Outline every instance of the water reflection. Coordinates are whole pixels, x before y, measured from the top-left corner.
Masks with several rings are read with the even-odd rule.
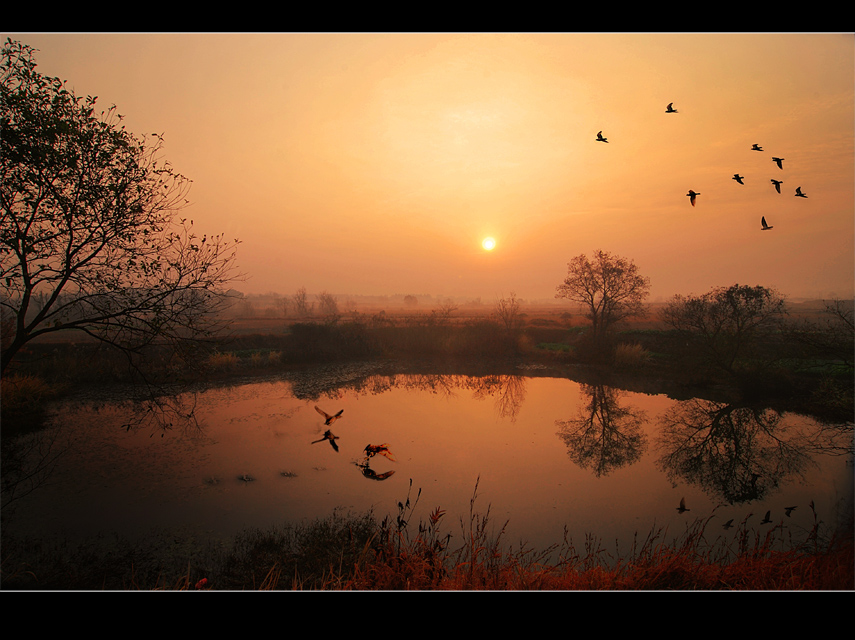
[[[369,444],[364,448],[365,457],[363,461],[358,461],[354,463],[361,471],[364,477],[373,480],[385,480],[392,476],[395,472],[393,469],[382,473],[378,473],[370,468],[370,460],[376,455],[381,455],[396,463],[396,458],[389,449],[389,445],[384,443],[380,445]]]
[[[126,414],[124,422],[119,426],[126,431],[148,430],[150,438],[157,434],[162,438],[168,433],[174,431],[184,434],[201,434],[202,426],[199,422],[197,413],[198,401],[198,393],[177,393],[173,395],[155,395],[149,388],[147,393],[130,397],[120,396],[117,401],[111,397],[99,398],[94,404],[98,406],[106,406],[114,402],[131,408]]]
[[[373,480],[385,480],[392,476],[395,472],[393,469],[382,473],[378,473],[370,468],[369,461],[364,462],[359,462],[353,463],[361,470],[363,477]]]
[[[384,393],[394,389],[425,391],[429,393],[446,397],[454,397],[458,391],[471,391],[473,399],[480,400],[490,397],[494,397],[494,407],[498,417],[514,422],[525,399],[526,391],[526,378],[518,375],[498,375],[480,376],[429,374],[410,374],[401,376],[372,376],[366,380],[364,384],[352,385],[358,390],[364,390],[373,394]]]
[[[809,420],[784,420],[784,415],[772,408],[721,403],[696,398],[691,400],[676,402],[660,419],[661,429],[657,437],[657,448],[661,455],[656,463],[675,485],[679,480],[703,488],[705,492],[732,505],[763,499],[796,477],[801,477],[808,466],[814,464],[810,452],[841,452],[846,449],[839,440],[846,430],[828,428]]]
[[[626,392],[600,384],[581,384],[581,392],[587,399],[587,403],[579,409],[579,418],[555,422],[559,429],[558,435],[567,447],[569,457],[583,469],[591,469],[596,477],[607,475],[617,469],[638,462],[647,446],[647,437],[642,428],[646,417],[645,412],[633,408],[627,403],[619,402],[626,396]]]
[[[835,428],[800,416],[703,400],[677,401],[663,394],[632,392],[598,382],[543,376],[379,373],[377,366],[347,366],[306,370],[275,379],[204,390],[174,398],[176,410],[163,422],[153,421],[142,406],[104,401],[101,411],[85,404],[68,403],[56,418],[81,437],[81,447],[63,463],[53,485],[33,493],[24,522],[32,532],[61,529],[142,531],[151,526],[190,526],[226,536],[247,528],[327,516],[336,509],[385,511],[406,493],[408,481],[420,489],[427,504],[462,518],[470,511],[476,481],[483,497],[476,509],[492,508],[497,518],[510,521],[509,531],[541,549],[558,541],[567,533],[578,541],[590,533],[627,540],[656,522],[685,524],[687,518],[704,518],[720,505],[759,500],[756,513],[784,514],[785,506],[806,505],[816,497],[819,512],[829,513],[844,487],[851,502],[851,467],[830,464],[826,451],[851,451],[851,425]],[[783,517],[790,525],[806,526],[811,511],[803,507]],[[725,532],[743,516],[722,507],[716,513]],[[805,484],[778,495],[793,478],[807,478]],[[124,428],[133,420],[149,429]],[[674,510],[683,498],[687,514]],[[333,434],[327,420],[337,417]],[[653,455],[648,442],[658,443]]]
[[[339,447],[336,441],[339,438],[333,434],[330,430],[327,430],[321,439],[313,441],[311,444],[314,444],[326,441],[329,441],[334,451],[339,452]]]

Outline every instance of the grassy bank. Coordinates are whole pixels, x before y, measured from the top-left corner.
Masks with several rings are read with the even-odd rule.
[[[774,402],[782,409],[809,414],[829,422],[851,422],[855,411],[855,380],[851,366],[827,349],[807,348],[783,334],[769,337],[762,346],[762,362],[745,361],[732,373],[724,374],[689,350],[677,334],[660,327],[630,327],[612,336],[605,349],[592,349],[585,326],[568,326],[532,318],[510,329],[488,316],[455,319],[433,314],[392,318],[382,313],[265,326],[265,333],[251,332],[261,326],[233,327],[232,333],[214,340],[188,345],[180,353],[158,345],[139,355],[133,368],[124,354],[94,342],[56,342],[31,344],[6,379],[27,379],[40,398],[75,392],[83,388],[146,381],[140,389],[154,389],[161,386],[224,381],[230,378],[274,374],[305,366],[369,360],[394,362],[411,366],[418,362],[437,372],[466,363],[484,368],[535,365],[561,376],[597,375],[604,384],[661,384],[665,389],[684,388],[683,395],[711,388],[737,398]],[[3,402],[4,417],[11,426],[16,402],[28,400],[20,393],[15,393],[16,400]],[[30,421],[36,412],[19,412]]]
[[[416,524],[412,514],[419,499],[400,504],[396,515],[379,520],[371,513],[360,515],[335,514],[325,519],[267,530],[247,530],[230,541],[217,544],[164,533],[137,546],[117,537],[105,537],[76,544],[55,541],[3,540],[2,589],[165,590],[758,590],[852,590],[855,586],[852,538],[823,534],[816,512],[814,528],[798,541],[778,527],[760,534],[742,523],[728,537],[711,532],[710,517],[695,521],[672,538],[667,530],[654,530],[622,552],[607,549],[602,541],[588,535],[580,548],[567,539],[545,550],[506,547],[501,527],[496,534],[489,513],[479,514],[472,508],[468,522],[461,521],[458,529],[446,532],[443,511],[438,508]]]

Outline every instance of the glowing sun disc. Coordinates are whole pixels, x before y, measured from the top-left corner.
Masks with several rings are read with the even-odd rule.
[[[492,250],[496,245],[495,239],[491,237],[483,238],[482,245],[483,248],[488,251]]]

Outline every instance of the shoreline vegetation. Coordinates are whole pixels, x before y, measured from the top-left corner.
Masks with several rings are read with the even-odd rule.
[[[853,332],[849,326],[836,327],[819,300],[792,306],[786,322],[750,339],[759,346],[725,372],[680,332],[660,320],[661,309],[652,308],[646,316],[625,320],[604,344],[594,344],[584,314],[560,309],[517,306],[511,317],[503,317],[488,307],[464,308],[448,303],[428,312],[380,309],[288,317],[235,315],[227,320],[227,329],[218,337],[186,343],[181,350],[157,343],[134,353],[122,352],[83,334],[70,332],[30,342],[4,378],[4,413],[9,429],[18,424],[18,407],[29,413],[49,399],[80,393],[88,388],[116,385],[139,385],[156,390],[198,384],[228,384],[235,379],[291,372],[318,365],[363,362],[381,363],[390,371],[484,375],[525,371],[527,375],[550,375],[580,379],[591,378],[630,390],[655,388],[677,397],[692,394],[723,396],[736,401],[757,400],[832,422],[852,422],[855,415],[855,370],[853,366]],[[846,303],[851,323],[853,301]]]
[[[326,519],[266,531],[250,530],[218,545],[193,540],[132,542],[106,536],[96,541],[21,540],[3,535],[1,589],[44,589],[411,590],[849,590],[855,588],[851,513],[845,514],[833,533],[819,523],[830,514],[814,514],[816,525],[799,540],[779,526],[761,535],[743,524],[726,538],[708,531],[707,519],[697,519],[682,532],[652,531],[627,550],[612,550],[590,535],[580,549],[567,539],[544,551],[509,546],[493,526],[489,513],[478,514],[473,494],[471,518],[455,532],[445,526],[439,505],[426,518],[412,513],[419,498],[400,503],[398,516],[335,514]],[[487,310],[476,314],[449,304],[428,312],[369,310],[300,318],[234,317],[227,337],[195,344],[181,353],[153,345],[129,368],[127,355],[109,350],[95,341],[46,340],[32,342],[3,381],[3,449],[17,434],[39,429],[40,411],[49,400],[78,395],[93,387],[123,386],[153,380],[172,389],[199,384],[231,384],[247,378],[289,374],[320,365],[371,363],[390,373],[423,371],[477,375],[500,373],[598,379],[610,385],[678,397],[705,396],[745,402],[762,401],[782,410],[804,413],[826,422],[853,424],[853,375],[850,358],[824,331],[822,306],[808,306],[790,315],[789,324],[759,337],[759,349],[727,374],[685,348],[685,336],[655,319],[632,319],[610,335],[608,344],[591,345],[582,315],[517,306],[510,318]]]
[[[488,507],[483,514],[476,509],[477,482],[467,523],[461,518],[458,531],[446,531],[445,512],[438,507],[414,526],[418,496],[398,505],[398,514],[378,520],[373,512],[358,515],[338,513],[306,524],[287,524],[265,530],[248,528],[229,541],[202,540],[165,530],[136,543],[110,534],[74,543],[64,540],[3,540],[3,590],[279,590],[394,591],[417,590],[454,591],[596,591],[747,590],[751,591],[852,590],[855,580],[852,535],[824,534],[816,511],[812,528],[798,541],[780,525],[761,534],[742,521],[729,536],[713,533],[708,526],[713,514],[686,524],[683,532],[675,533],[653,528],[645,537],[637,535],[630,549],[609,549],[604,541],[588,534],[579,548],[570,538],[541,550],[505,543],[503,526],[496,532]]]

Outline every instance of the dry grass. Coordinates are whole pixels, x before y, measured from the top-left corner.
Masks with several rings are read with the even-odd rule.
[[[649,351],[637,343],[620,343],[614,348],[613,358],[613,362],[616,367],[622,369],[636,369],[642,366],[651,359],[651,355]]]
[[[544,551],[504,549],[501,541],[505,526],[491,534],[489,508],[484,516],[474,512],[477,487],[470,504],[469,522],[461,521],[460,537],[440,532],[444,512],[438,508],[431,513],[426,523],[419,523],[416,536],[409,537],[408,519],[416,504],[400,503],[398,517],[381,522],[379,534],[367,545],[358,561],[344,573],[331,571],[323,588],[346,590],[755,590],[853,590],[853,540],[818,542],[819,521],[815,513],[815,526],[802,543],[784,539],[783,531],[776,528],[762,535],[741,525],[732,536],[709,538],[706,529],[711,518],[693,523],[677,538],[668,542],[664,530],[653,531],[641,544],[635,544],[627,556],[613,557],[596,538],[588,536],[580,552],[569,539]],[[457,547],[451,545],[452,538],[463,541]]]
[[[3,376],[0,380],[0,405],[5,410],[22,410],[37,406],[45,400],[58,392],[56,385],[49,384],[39,377],[27,374],[12,374]]]
[[[233,371],[239,366],[239,359],[237,355],[233,353],[214,352],[207,357],[206,366],[209,370],[216,371]]]
[[[711,517],[694,522],[672,540],[664,530],[655,530],[624,553],[608,552],[600,539],[587,535],[580,550],[568,539],[543,551],[507,548],[502,542],[506,524],[494,529],[489,507],[484,515],[475,511],[477,484],[468,519],[461,518],[458,533],[444,533],[445,511],[436,507],[423,522],[412,520],[419,495],[398,504],[398,514],[377,522],[371,514],[345,517],[338,515],[309,524],[265,531],[249,530],[236,537],[231,546],[208,549],[191,538],[181,542],[171,535],[150,541],[144,549],[115,539],[105,553],[88,544],[75,549],[32,541],[4,541],[2,580],[4,589],[258,590],[352,590],[371,591],[412,590],[487,590],[491,591],[604,590],[640,591],[649,590],[855,590],[853,543],[851,535],[844,539],[822,538],[819,517],[803,541],[787,538],[780,527],[760,534],[742,523],[726,536],[707,532]],[[23,563],[18,556],[23,547],[36,551]]]

